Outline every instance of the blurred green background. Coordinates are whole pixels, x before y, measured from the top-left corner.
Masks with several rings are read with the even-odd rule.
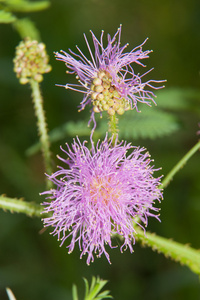
[[[109,0],[52,0],[49,9],[40,12],[30,13],[15,13],[19,18],[27,16],[33,21],[40,32],[42,40],[46,45],[53,71],[46,75],[42,85],[42,90],[49,130],[61,126],[68,121],[75,121],[89,118],[89,109],[78,114],[77,106],[83,96],[55,86],[56,83],[63,84],[72,79],[65,73],[65,64],[55,60],[53,52],[70,48],[74,51],[76,43],[83,51],[87,50],[82,33],[86,33],[90,40],[90,28],[98,38],[102,29],[107,33],[114,34],[121,23],[122,25],[122,44],[129,42],[129,50],[142,43],[147,36],[149,39],[142,49],[153,49],[149,59],[145,61],[149,68],[155,67],[150,76],[155,79],[167,79],[166,91],[178,90],[187,105],[185,109],[174,109],[173,113],[177,119],[178,129],[172,133],[156,139],[134,139],[134,144],[147,147],[155,161],[156,168],[162,166],[162,174],[166,174],[174,165],[197,141],[198,123],[200,119],[199,75],[200,65],[200,0],[185,1]],[[122,255],[118,249],[108,250],[113,264],[109,265],[105,258],[97,259],[91,266],[87,266],[84,259],[80,260],[78,247],[72,254],[68,255],[64,245],[61,249],[56,239],[48,234],[48,230],[41,234],[42,222],[38,219],[29,218],[23,215],[0,211],[0,300],[7,299],[4,288],[9,285],[18,299],[58,300],[71,299],[71,288],[73,283],[77,284],[81,294],[84,289],[82,276],[91,280],[92,275],[98,275],[102,278],[109,280],[107,287],[115,299],[144,299],[155,300],[200,299],[200,286],[198,276],[187,269],[146,248],[135,245],[135,253],[130,254],[128,250]],[[23,197],[28,201],[35,201],[39,203],[45,200],[38,194],[45,189],[43,161],[40,152],[30,156],[26,156],[26,150],[38,141],[36,124],[29,86],[21,86],[13,72],[13,60],[15,49],[21,38],[11,24],[0,24],[0,193],[12,197]],[[199,171],[200,159],[198,152],[174,179],[164,193],[164,200],[161,204],[161,224],[154,219],[149,221],[149,230],[182,243],[187,243],[196,248],[200,248],[200,175]],[[72,141],[72,136],[66,134],[63,139],[52,144],[52,149],[55,159],[55,168],[58,163],[55,155],[60,153],[59,145]],[[189,91],[184,99],[185,88]],[[176,107],[176,96],[174,102]]]

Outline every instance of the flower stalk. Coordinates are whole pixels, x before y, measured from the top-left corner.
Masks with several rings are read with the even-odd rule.
[[[109,125],[109,132],[111,132],[111,134],[113,137],[113,145],[117,142],[118,126],[117,127],[118,121],[118,119],[115,113],[114,115],[110,115],[109,118],[108,127]]]
[[[42,151],[44,159],[45,169],[48,174],[52,173],[51,159],[50,146],[49,137],[47,131],[47,125],[45,119],[45,115],[43,107],[43,101],[40,90],[39,85],[39,83],[33,79],[31,79],[30,82],[31,87],[32,91],[32,95],[35,112],[37,119],[38,132],[40,139]],[[52,183],[47,180],[46,179],[47,184],[47,187],[50,188],[52,187]]]
[[[45,44],[30,40],[31,39],[27,38],[25,40],[20,42],[16,49],[16,54],[14,60],[14,71],[21,84],[25,84],[30,83],[32,94],[35,112],[37,120],[38,131],[42,148],[42,151],[44,159],[45,169],[48,174],[52,173],[51,161],[50,146],[49,138],[47,132],[47,125],[45,119],[45,115],[43,105],[43,101],[40,90],[39,84],[43,79],[43,74],[47,73],[51,71],[51,67],[48,63],[49,59],[45,49]],[[51,188],[52,184],[47,181],[47,187]]]

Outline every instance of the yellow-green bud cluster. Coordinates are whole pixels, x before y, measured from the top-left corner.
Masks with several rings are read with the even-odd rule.
[[[93,105],[93,111],[99,113],[97,112],[107,111],[109,115],[113,115],[117,112],[121,116],[125,111],[130,109],[130,105],[128,101],[124,98],[121,98],[119,93],[116,88],[112,84],[112,78],[109,73],[103,70],[100,70],[97,75],[98,76],[94,78],[92,82],[91,89],[92,90],[91,97]]]
[[[16,48],[16,55],[13,61],[14,61],[14,70],[17,74],[17,78],[19,78],[21,84],[25,84],[29,82],[30,79],[34,79],[38,82],[42,82],[43,78],[42,74],[47,73],[51,71],[51,67],[52,66],[48,65],[49,59],[45,49],[45,44],[30,40],[31,39],[25,39],[25,40],[20,42],[20,43]]]

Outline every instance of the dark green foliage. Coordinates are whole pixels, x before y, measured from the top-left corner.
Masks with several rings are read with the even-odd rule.
[[[113,34],[120,22],[123,24],[122,43],[130,42],[129,50],[138,45],[149,35],[149,40],[143,49],[154,49],[147,63],[148,67],[156,67],[152,73],[155,79],[167,79],[169,87],[157,92],[157,106],[151,108],[159,113],[167,113],[173,118],[168,121],[181,129],[163,133],[163,138],[140,141],[140,145],[148,148],[157,166],[162,166],[162,174],[166,175],[175,164],[196,142],[198,138],[196,134],[200,117],[200,102],[199,91],[194,89],[199,87],[199,30],[200,26],[199,9],[199,0],[183,1],[154,1],[118,0],[112,1],[82,0],[52,0],[50,9],[43,12],[31,13],[31,18],[40,30],[52,62],[53,70],[46,78],[42,87],[47,118],[53,141],[58,141],[58,145],[51,145],[56,168],[57,161],[55,155],[60,144],[64,144],[66,140],[80,134],[87,139],[91,129],[86,127],[89,119],[89,109],[79,114],[78,118],[85,118],[85,121],[77,121],[77,97],[58,87],[54,83],[66,84],[65,68],[53,59],[53,51],[73,49],[76,42],[82,50],[86,49],[82,35],[83,31],[88,35],[91,28],[99,38],[101,29]],[[41,234],[42,222],[36,218],[31,219],[24,215],[7,213],[0,211],[1,228],[0,233],[1,254],[0,269],[0,300],[8,300],[4,287],[10,286],[17,299],[44,300],[71,300],[71,287],[74,281],[81,289],[83,277],[91,278],[91,274],[108,279],[112,294],[116,300],[125,299],[174,300],[199,299],[200,292],[199,277],[187,269],[146,248],[142,248],[136,244],[134,248],[134,253],[130,254],[128,250],[122,255],[118,249],[109,250],[113,265],[109,266],[105,258],[97,259],[90,267],[86,266],[84,258],[80,260],[80,253],[76,250],[69,256],[65,247],[59,247],[58,242],[49,235],[47,231]],[[0,21],[12,23],[7,25],[1,23],[1,65],[0,72],[1,94],[0,98],[1,124],[0,162],[1,192],[10,197],[22,197],[39,203],[45,200],[38,195],[45,189],[43,162],[39,154],[26,158],[23,152],[37,140],[36,126],[31,101],[30,92],[27,87],[20,86],[12,71],[12,61],[15,47],[19,41],[19,36],[11,29],[16,17],[30,17],[29,14],[15,12],[4,5],[15,1],[0,1]],[[161,204],[161,223],[151,219],[147,229],[160,235],[200,248],[199,230],[200,226],[200,212],[199,195],[200,191],[199,162],[198,152],[173,180],[167,188],[164,195],[165,200]],[[98,121],[94,138],[102,138],[101,133],[107,130],[107,118],[104,114],[102,123]],[[142,115],[145,110],[150,108],[142,106]],[[30,3],[37,3],[40,1],[26,1]],[[64,124],[60,128],[56,128],[59,124]],[[24,35],[21,30],[20,37]]]
[[[119,137],[128,139],[129,138],[135,138],[133,139],[142,138],[149,138],[154,139],[158,137],[162,137],[166,135],[170,134],[179,129],[178,121],[176,117],[170,113],[162,111],[158,109],[153,109],[148,107],[143,109],[141,113],[134,112],[130,111],[126,113],[126,114],[119,123]]]

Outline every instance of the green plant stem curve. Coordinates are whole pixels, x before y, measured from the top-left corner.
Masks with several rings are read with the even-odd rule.
[[[200,148],[200,139],[183,157],[173,168],[164,178],[161,184],[161,188],[165,188],[170,182],[173,178],[174,176],[187,162]]]

